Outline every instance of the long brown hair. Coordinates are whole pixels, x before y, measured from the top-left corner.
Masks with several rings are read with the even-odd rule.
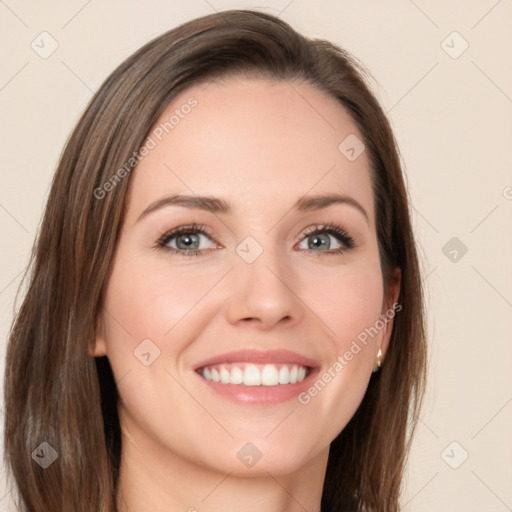
[[[232,10],[199,18],[184,24],[151,41],[120,65],[96,93],[67,142],[55,175],[25,281],[26,292],[11,329],[5,369],[5,457],[15,479],[21,511],[114,512],[121,451],[116,385],[107,358],[91,357],[102,296],[124,214],[126,194],[131,175],[129,171],[106,193],[96,193],[141,148],[153,125],[170,101],[183,89],[218,78],[240,75],[309,83],[337,99],[346,108],[362,134],[371,165],[379,247],[384,281],[388,280],[395,265],[401,269],[400,311],[395,317],[391,340],[382,370],[372,375],[364,400],[349,423],[331,444],[321,510],[397,511],[405,461],[424,392],[426,349],[422,287],[416,247],[411,227],[409,205],[396,143],[385,115],[370,90],[363,71],[348,53],[328,41],[306,38],[272,15],[246,10]],[[46,470],[36,463],[32,452],[48,450],[47,442],[59,456]]]

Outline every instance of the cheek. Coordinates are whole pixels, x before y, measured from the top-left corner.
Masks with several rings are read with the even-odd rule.
[[[218,277],[214,271],[202,272],[174,269],[165,261],[149,264],[145,262],[129,261],[117,261],[108,284],[105,305],[107,310],[116,321],[110,320],[109,324],[114,331],[121,326],[134,342],[148,337],[162,344],[172,336],[172,332],[176,326],[182,327],[182,321],[198,306],[202,299],[216,283]],[[113,341],[116,337],[113,331],[110,337]]]
[[[322,319],[324,324],[328,329],[337,354],[343,353],[350,345],[352,340],[356,339],[361,332],[375,324],[381,312],[383,297],[383,283],[378,260],[374,258],[369,258],[359,263],[339,268],[336,272],[321,274],[311,272],[304,284],[304,302]]]
[[[311,282],[305,282],[304,290],[309,290],[309,295],[304,300],[321,319],[329,331],[330,337],[328,361],[308,390],[299,397],[299,401],[312,417],[320,417],[330,410],[330,432],[333,437],[343,428],[353,415],[363,398],[369,382],[374,364],[375,348],[380,341],[383,332],[381,328],[374,329],[382,312],[383,284],[378,258],[372,257],[360,263],[341,268],[322,277],[317,272],[315,277],[311,274]],[[316,282],[316,288],[311,285]]]
[[[383,297],[382,292],[382,282],[379,276],[374,276],[367,274],[349,276],[340,283],[341,285],[336,297],[332,297],[332,306],[329,312],[329,321],[335,333],[339,352],[344,352],[352,340],[357,339],[364,330],[375,324],[381,311]]]

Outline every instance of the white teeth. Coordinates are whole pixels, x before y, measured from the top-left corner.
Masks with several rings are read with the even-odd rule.
[[[279,384],[287,384],[290,382],[289,375],[289,371],[287,366],[282,366],[279,372],[278,379],[279,377]]]
[[[231,371],[231,372],[230,378],[231,384],[241,384],[243,383],[244,375],[241,369],[237,367],[234,367]]]
[[[230,372],[224,367],[222,367],[220,371],[220,382],[223,383],[230,383]]]
[[[224,384],[231,384],[249,386],[273,386],[291,384],[303,381],[306,377],[307,372],[307,368],[303,366],[293,365],[281,365],[267,364],[263,366],[254,364],[247,364],[238,366],[236,365],[224,365],[213,367],[206,367],[202,369],[201,374],[206,380]]]
[[[253,364],[248,364],[245,369],[244,372],[243,384],[247,386],[257,386],[261,385],[261,374],[258,368]]]
[[[278,371],[276,367],[272,365],[265,365],[261,374],[261,381],[262,385],[267,386],[274,386],[279,384],[278,376]]]
[[[290,372],[290,382],[291,384],[295,384],[297,382],[298,374],[298,370],[297,366],[293,366]]]

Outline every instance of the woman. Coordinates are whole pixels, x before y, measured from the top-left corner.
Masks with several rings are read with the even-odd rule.
[[[155,39],[126,60],[102,85],[71,135],[57,169],[31,263],[26,295],[14,322],[8,346],[5,379],[5,452],[20,495],[20,510],[37,511],[256,510],[397,511],[403,468],[424,389],[425,339],[421,281],[399,156],[390,126],[354,61],[346,52],[326,41],[306,39],[273,15],[249,11],[228,11],[191,21]]]

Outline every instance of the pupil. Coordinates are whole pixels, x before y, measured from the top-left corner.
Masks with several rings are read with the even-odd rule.
[[[330,244],[329,243],[329,238],[325,235],[314,235],[314,239],[313,237],[311,245],[315,248],[324,247],[329,248]]]
[[[197,249],[198,245],[197,235],[187,234],[186,235],[182,235],[178,237],[177,242],[178,248],[181,241],[181,243],[183,243],[185,249]],[[196,236],[196,240],[193,239],[194,236]]]

